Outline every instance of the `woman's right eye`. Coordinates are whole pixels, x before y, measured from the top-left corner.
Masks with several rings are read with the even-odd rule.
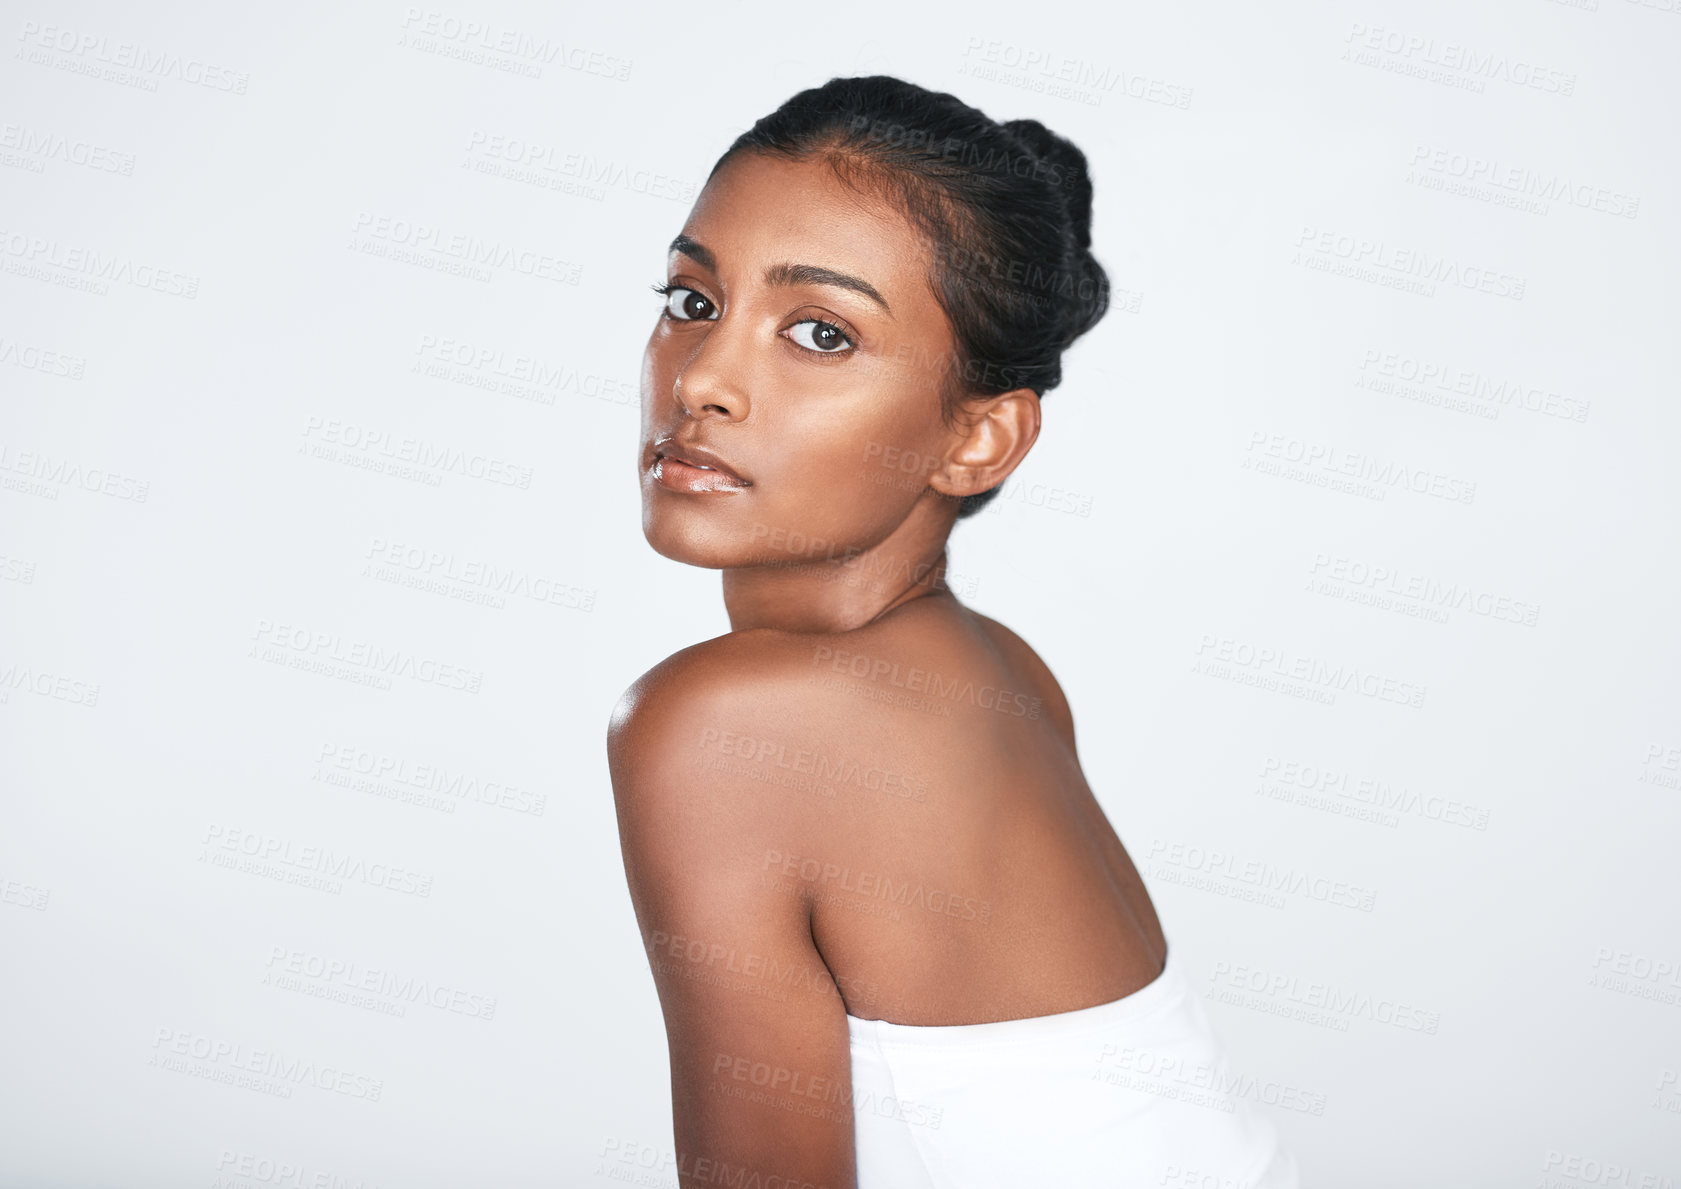
[[[679,286],[666,286],[661,291],[667,296],[666,309],[670,316],[678,320],[711,320],[716,318],[717,314],[716,308],[710,300],[695,290]]]

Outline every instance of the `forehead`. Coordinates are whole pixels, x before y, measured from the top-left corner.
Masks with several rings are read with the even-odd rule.
[[[741,152],[726,162],[703,188],[684,227],[684,233],[713,250],[724,278],[758,273],[766,264],[789,262],[825,267],[867,279],[885,296],[895,312],[934,300],[928,285],[929,254],[919,232],[893,201],[864,180],[855,188],[837,175],[828,161],[819,157],[792,159],[755,152]]]

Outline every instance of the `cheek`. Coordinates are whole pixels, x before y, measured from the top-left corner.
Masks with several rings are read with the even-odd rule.
[[[864,389],[868,398],[857,405],[856,414],[841,436],[845,460],[858,482],[873,491],[908,492],[913,498],[924,488],[931,473],[940,465],[945,440],[936,394],[925,384],[917,384],[918,377],[895,367],[871,379]]]
[[[870,536],[899,522],[926,487],[929,471],[936,465],[926,428],[905,395],[874,388],[848,398],[815,403],[798,409],[779,409],[769,414],[763,427],[765,439],[778,443],[773,466],[765,475],[767,496],[774,492],[777,515],[810,531],[839,537]]]

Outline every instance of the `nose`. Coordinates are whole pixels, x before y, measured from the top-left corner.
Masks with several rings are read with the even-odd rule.
[[[732,326],[725,315],[720,315],[681,367],[673,381],[673,395],[691,417],[722,416],[730,420],[739,420],[747,416],[750,406],[744,378],[751,372],[744,326]]]

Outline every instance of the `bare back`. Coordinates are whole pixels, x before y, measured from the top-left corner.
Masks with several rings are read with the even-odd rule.
[[[978,1023],[1076,1010],[1120,998],[1156,979],[1166,954],[1162,929],[1138,873],[1087,785],[1079,766],[1068,705],[1051,673],[1033,651],[1009,630],[945,597],[909,603],[878,624],[833,636],[785,635],[783,662],[806,669],[807,698],[782,695],[764,708],[764,738],[736,746],[732,762],[760,768],[752,776],[769,782],[780,772],[788,793],[771,803],[787,827],[765,849],[762,885],[808,899],[812,936],[851,1015],[914,1025]]]

